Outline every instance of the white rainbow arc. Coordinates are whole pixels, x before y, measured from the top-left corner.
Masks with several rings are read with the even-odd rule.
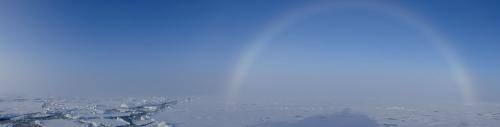
[[[357,8],[366,9],[390,15],[399,19],[411,25],[421,32],[432,45],[439,51],[443,58],[447,63],[457,85],[460,90],[465,105],[474,105],[476,102],[476,94],[469,75],[460,58],[448,41],[432,27],[419,18],[404,10],[403,9],[378,3],[330,3],[310,6],[289,14],[277,19],[251,42],[248,48],[243,51],[234,68],[228,82],[226,97],[226,102],[235,102],[239,95],[240,89],[252,65],[256,60],[259,55],[268,43],[270,43],[274,37],[293,25],[293,24],[306,19],[310,16],[336,8]]]

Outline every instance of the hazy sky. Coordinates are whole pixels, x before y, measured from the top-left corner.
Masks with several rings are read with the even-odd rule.
[[[78,89],[71,92],[102,93],[109,90],[113,93],[131,93],[151,95],[190,95],[224,93],[235,67],[244,51],[254,39],[279,18],[311,5],[326,1],[194,1],[159,1],[119,0],[104,1],[100,0],[71,1],[1,0],[0,5],[0,76],[3,92],[10,88],[21,92],[20,88],[29,87],[41,92],[38,87],[48,88],[51,94],[62,93],[68,89]],[[420,96],[424,91],[429,98],[451,99],[459,95],[448,65],[436,48],[432,46],[418,28],[394,16],[364,8],[340,8],[314,14],[292,25],[273,37],[271,42],[261,51],[245,77],[242,94],[250,94],[256,91],[283,96],[313,93],[319,96],[376,96],[385,97],[396,95]],[[380,1],[381,4],[401,8],[418,16],[447,39],[471,77],[472,83],[481,99],[499,102],[500,48],[500,9],[497,1],[418,1]]]

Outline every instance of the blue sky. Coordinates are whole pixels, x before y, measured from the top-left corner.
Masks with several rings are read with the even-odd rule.
[[[22,77],[27,80],[24,84],[65,84],[68,88],[83,87],[90,90],[97,88],[116,90],[119,85],[121,91],[152,90],[151,94],[199,94],[220,93],[225,87],[237,60],[250,41],[256,37],[277,18],[308,5],[326,1],[145,1],[128,0],[94,1],[8,1],[0,1],[0,43],[5,63],[4,67],[11,72],[19,72],[13,77]],[[376,88],[392,87],[401,84],[430,84],[428,85],[409,85],[424,91],[431,89],[437,94],[452,86],[447,66],[438,53],[415,28],[396,18],[383,14],[361,9],[340,9],[321,13],[295,24],[275,37],[259,57],[249,73],[247,84],[273,84],[278,88],[283,84],[294,92],[293,84],[298,84],[296,89],[302,89],[306,83],[323,88],[321,84],[351,84],[350,86],[330,87],[325,88],[350,88],[359,84],[374,83]],[[473,77],[474,83],[483,99],[497,101],[500,96],[495,90],[500,89],[500,81],[497,77],[500,73],[498,56],[500,56],[500,15],[497,1],[379,1],[382,3],[402,8],[422,17],[438,31],[448,38]],[[257,89],[275,89],[257,85],[253,85]],[[406,86],[393,88],[403,92]],[[5,75],[12,75],[5,70]]]

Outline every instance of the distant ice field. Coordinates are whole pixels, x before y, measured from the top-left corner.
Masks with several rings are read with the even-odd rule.
[[[373,105],[356,105],[341,103],[303,103],[269,102],[250,102],[228,103],[213,97],[187,97],[175,98],[161,97],[139,98],[128,97],[118,98],[67,98],[57,97],[33,98],[12,96],[14,97],[1,97],[0,102],[0,127],[46,127],[58,126],[135,127],[143,126],[160,127],[312,127],[350,126],[357,127],[477,127],[495,127],[500,124],[500,104],[486,104],[475,106],[428,104],[414,105],[381,104]]]

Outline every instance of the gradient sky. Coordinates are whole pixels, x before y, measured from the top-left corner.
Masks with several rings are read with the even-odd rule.
[[[99,0],[71,1],[1,0],[0,5],[0,74],[4,88],[12,88],[19,92],[25,91],[18,88],[43,86],[53,93],[62,93],[67,89],[78,89],[77,92],[93,92],[132,93],[152,95],[191,95],[221,93],[226,88],[228,79],[243,50],[248,46],[250,41],[257,36],[277,18],[319,1],[203,1],[177,1]],[[423,92],[434,93],[428,96],[442,95],[446,98],[452,98],[456,93],[446,62],[418,30],[394,17],[364,9],[337,9],[312,16],[294,25],[275,37],[272,42],[262,52],[249,73],[244,89],[258,89],[266,93],[287,96],[299,92],[312,92],[322,96],[334,93],[341,95],[355,94],[360,95],[378,95],[382,97],[397,94],[412,94],[418,95]],[[500,48],[500,10],[498,1],[432,1],[379,1],[382,3],[408,10],[421,17],[449,40],[473,78],[473,83],[482,100],[499,102]]]

